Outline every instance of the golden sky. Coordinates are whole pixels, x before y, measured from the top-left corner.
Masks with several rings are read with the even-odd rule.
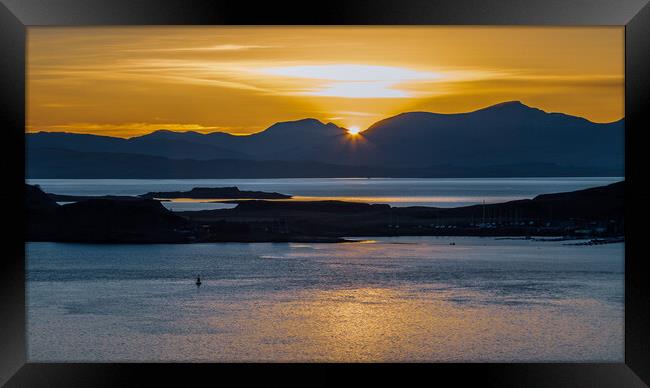
[[[581,116],[596,122],[612,122],[624,116],[624,27],[232,27],[206,26],[202,27],[29,27],[28,32],[28,66],[27,131],[61,131],[131,137],[159,129],[192,130],[204,133],[218,131],[240,134],[258,132],[277,122],[311,117],[343,126],[364,129],[378,120],[407,111],[425,111],[445,113],[466,112],[504,101],[516,100],[544,110]]]

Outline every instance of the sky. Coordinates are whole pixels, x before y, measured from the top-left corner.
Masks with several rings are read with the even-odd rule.
[[[148,27],[29,27],[27,63],[27,132],[60,131],[124,137],[138,136],[160,129],[206,133],[219,131],[242,135],[259,132],[276,122],[313,118],[362,131],[379,120],[404,112],[423,111],[442,113],[467,112],[505,101],[517,100],[543,110],[581,116],[595,122],[612,122],[624,117],[624,27],[412,27],[400,26],[372,27],[230,27],[216,26],[194,27]]]

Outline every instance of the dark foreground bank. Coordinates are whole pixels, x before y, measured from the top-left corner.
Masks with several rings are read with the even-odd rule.
[[[26,185],[27,241],[50,241],[118,243],[258,242],[344,242],[343,237],[363,236],[450,235],[483,236],[532,236],[601,237],[622,236],[624,232],[623,204],[624,194],[624,181],[610,185],[572,192],[540,195],[535,198],[488,205],[477,205],[453,208],[413,207],[394,208],[388,205],[355,203],[338,201],[288,201],[236,200],[236,208],[230,209],[174,213],[168,210],[157,200],[138,198],[108,198],[84,199],[72,204],[60,205],[36,186]]]

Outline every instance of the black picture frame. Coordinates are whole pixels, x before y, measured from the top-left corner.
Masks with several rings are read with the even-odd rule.
[[[571,386],[600,387],[646,386],[650,381],[650,294],[647,249],[644,245],[643,215],[650,214],[649,193],[643,186],[647,165],[645,161],[648,149],[644,134],[649,129],[650,79],[648,53],[650,46],[650,7],[647,0],[335,0],[296,3],[279,1],[253,3],[244,1],[163,0],[0,0],[0,118],[3,148],[0,152],[5,183],[2,194],[5,209],[2,257],[0,261],[1,304],[0,309],[0,382],[9,386],[115,386],[148,385],[154,382],[175,383],[189,386],[204,378],[211,385],[236,376],[238,384],[261,378],[268,384],[301,383],[296,371],[312,373],[308,381],[336,384],[343,381],[339,372],[346,372],[346,382],[391,382],[404,384],[405,379],[415,376],[433,384],[449,381],[455,385],[472,384],[521,387]],[[39,364],[26,362],[25,305],[24,214],[22,206],[24,182],[24,160],[26,28],[30,26],[141,25],[186,25],[369,25],[380,24],[403,25],[490,25],[583,26],[614,25],[625,26],[625,136],[626,140],[625,195],[626,241],[625,256],[625,363],[615,364],[551,363],[480,364],[406,364],[388,365],[366,364],[285,365],[277,364]]]

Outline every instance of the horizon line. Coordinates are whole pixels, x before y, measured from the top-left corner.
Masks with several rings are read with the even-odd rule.
[[[238,137],[245,137],[263,133],[275,125],[285,123],[293,123],[303,121],[316,121],[324,125],[333,125],[344,130],[349,130],[330,121],[326,122],[316,118],[309,117],[291,120],[279,121],[274,123],[257,132],[242,134],[232,133],[224,131],[200,132],[196,130],[189,129],[183,130],[175,130],[162,127],[147,133],[126,137],[114,135],[106,135],[94,133],[82,132],[75,132],[67,130],[41,130],[33,131],[26,129],[25,134],[54,133],[97,136],[102,137],[120,138],[126,140],[150,135],[159,132],[169,132],[182,134],[189,133],[193,133],[205,136],[218,133]],[[493,108],[510,105],[521,105],[532,110],[539,110],[547,114],[559,114],[582,119],[594,124],[606,125],[616,123],[625,120],[625,116],[613,121],[601,122],[593,121],[585,117],[570,114],[562,112],[553,112],[544,110],[524,103],[520,100],[508,100],[473,110],[461,112],[445,113],[425,111],[409,111],[403,112],[386,117],[379,120],[359,132],[362,133],[378,123],[406,114],[423,113],[438,115],[456,115],[469,114]]]

